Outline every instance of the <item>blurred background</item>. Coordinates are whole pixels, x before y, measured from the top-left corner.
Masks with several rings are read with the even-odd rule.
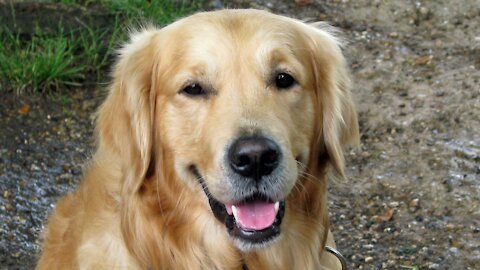
[[[331,182],[329,204],[332,227],[339,249],[347,259],[350,269],[480,269],[480,0],[391,1],[387,0],[231,0],[158,1],[114,0],[0,1],[0,269],[33,269],[39,252],[39,237],[43,224],[58,198],[78,185],[84,166],[94,150],[94,112],[104,98],[110,70],[115,51],[128,36],[129,29],[148,23],[160,26],[197,11],[227,8],[257,8],[308,21],[327,21],[342,31],[349,44],[343,49],[350,65],[362,136],[360,147],[347,153],[348,181]]]

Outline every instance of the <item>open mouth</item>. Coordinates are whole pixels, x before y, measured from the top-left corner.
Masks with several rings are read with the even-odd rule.
[[[265,243],[272,240],[280,234],[280,227],[285,211],[285,201],[272,202],[257,193],[239,203],[231,205],[227,204],[223,205],[223,209],[220,209],[223,204],[210,197],[209,199],[210,205],[215,216],[226,225],[228,231],[231,236],[256,244]]]
[[[285,201],[278,201],[274,202],[264,195],[259,193],[255,193],[237,203],[231,204],[225,204],[217,200],[212,196],[198,171],[194,168],[193,170],[203,188],[208,198],[210,206],[215,217],[225,225],[229,234],[234,238],[252,244],[264,244],[276,238],[280,233],[280,227],[285,211]]]

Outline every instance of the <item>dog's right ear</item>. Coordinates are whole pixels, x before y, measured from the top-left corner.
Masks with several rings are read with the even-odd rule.
[[[134,192],[139,189],[152,162],[153,131],[155,108],[155,68],[159,50],[156,42],[160,30],[148,29],[132,35],[130,41],[119,51],[118,62],[114,65],[113,77],[108,96],[98,112],[97,131],[99,138],[97,155],[102,155],[100,159],[114,161],[120,164],[119,170],[124,173],[123,186],[125,192]]]

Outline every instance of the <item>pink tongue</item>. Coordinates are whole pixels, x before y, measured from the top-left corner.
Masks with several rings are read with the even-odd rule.
[[[261,201],[252,202],[236,205],[237,211],[237,215],[236,220],[241,226],[246,229],[257,230],[261,230],[265,228],[269,227],[274,223],[276,214],[275,211],[274,203],[270,203]]]

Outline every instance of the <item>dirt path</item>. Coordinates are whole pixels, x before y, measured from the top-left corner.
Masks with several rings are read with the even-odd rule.
[[[445,1],[391,1],[369,0],[319,1],[300,7],[292,0],[262,0],[254,1],[238,0],[230,2],[236,7],[262,8],[302,19],[325,20],[342,29],[350,43],[345,52],[351,66],[362,134],[361,148],[348,153],[349,181],[330,185],[330,210],[333,229],[341,252],[346,256],[351,269],[403,269],[402,266],[417,266],[421,269],[480,269],[480,29],[480,0]],[[72,99],[56,102],[30,98],[20,100],[0,92],[0,199],[0,269],[27,269],[32,267],[38,247],[37,237],[44,219],[51,210],[57,197],[74,188],[80,177],[82,165],[89,156],[93,146],[91,114],[102,99],[101,91],[75,91]],[[212,1],[210,6],[221,7],[220,1]],[[20,110],[25,103],[30,106],[27,112]]]

